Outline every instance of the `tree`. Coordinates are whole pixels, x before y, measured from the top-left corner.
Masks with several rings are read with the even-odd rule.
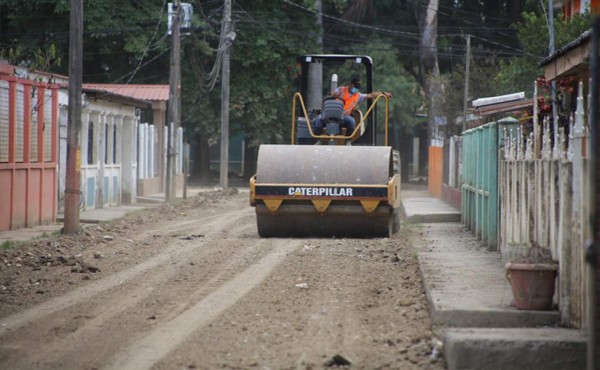
[[[437,55],[437,36],[438,10],[439,4],[438,0],[429,0],[424,3],[418,2],[422,7],[417,6],[415,9],[419,23],[419,28],[421,36],[419,47],[419,80],[426,93],[428,114],[428,135],[431,140],[434,127],[445,124],[447,121],[443,111],[443,90],[440,77],[440,73]]]
[[[159,39],[156,35],[164,35],[166,30],[166,16],[162,1],[133,2],[113,0],[97,0],[84,3],[84,73],[83,78],[85,82],[123,82],[132,76],[141,59],[162,54],[169,46],[166,38]],[[30,67],[37,67],[34,62],[39,51],[45,52],[52,47],[56,49],[56,59],[68,60],[69,20],[69,2],[65,0],[3,0],[0,4],[0,48],[6,56],[12,50],[20,50],[18,64]],[[132,81],[163,82],[168,81],[168,53],[164,59],[157,58],[155,63],[149,65]],[[63,64],[53,63],[48,72],[68,75],[67,66]]]
[[[426,96],[430,131],[436,121],[442,125],[446,120],[445,106],[442,79],[443,75],[456,70],[456,62],[464,59],[466,53],[464,39],[464,34],[470,34],[477,37],[472,38],[475,58],[505,59],[513,57],[518,46],[515,30],[508,26],[518,20],[520,12],[528,5],[521,1],[516,0],[503,2],[471,0],[458,1],[448,0],[423,0],[415,1],[387,0],[383,1],[363,0],[355,0],[350,3],[344,14],[344,19],[376,26],[384,30],[374,28],[370,31],[364,28],[351,34],[355,37],[372,37],[372,33],[384,33],[391,44],[397,48],[405,69],[416,76]]]
[[[520,46],[524,52],[524,55],[502,63],[494,81],[498,88],[499,93],[508,93],[518,91],[524,91],[531,96],[533,92],[533,83],[537,77],[544,73],[538,65],[541,60],[549,54],[548,49],[549,39],[548,24],[543,15],[535,12],[523,12],[522,20],[513,26],[517,33]],[[571,20],[564,20],[561,14],[556,15],[554,21],[555,46],[557,50],[576,38],[584,31],[591,28],[591,18],[589,13],[575,15]]]
[[[297,56],[317,49],[314,37],[307,38],[305,34],[315,32],[314,17],[294,17],[298,12],[283,1],[274,2],[265,0],[255,1],[236,1],[233,11],[236,38],[233,44],[231,67],[231,135],[244,134],[248,151],[247,160],[250,164],[260,143],[288,142],[290,136],[291,118],[291,99],[295,91],[294,82],[299,72],[296,62]],[[207,4],[199,7],[199,14],[205,21],[205,31],[185,44],[184,70],[192,72],[184,78],[183,95],[186,101],[194,102],[183,106],[184,123],[192,139],[203,148],[207,148],[219,134],[219,120],[220,98],[218,89],[211,90],[207,84],[211,77],[217,77],[212,68],[219,58],[219,24],[211,20],[222,18],[218,16],[220,4]],[[206,172],[208,156],[196,160]],[[253,168],[248,168],[248,173],[253,172]]]
[[[443,82],[446,87],[445,91],[444,110],[450,124],[446,133],[447,136],[460,134],[463,125],[453,125],[456,121],[457,117],[462,117],[463,111],[465,80],[465,68],[456,68],[451,72],[443,76]],[[473,59],[470,64],[469,83],[469,91],[468,102],[476,98],[499,95],[500,93],[493,81],[493,76],[498,73],[499,65],[494,59]]]
[[[374,62],[374,76],[375,90],[383,90],[392,92],[393,98],[389,101],[390,105],[390,133],[393,139],[389,144],[400,151],[401,158],[409,158],[412,138],[417,125],[416,114],[424,102],[418,81],[402,67],[402,61],[399,53],[384,40],[373,40],[365,49],[365,53],[371,56]],[[409,161],[404,159],[401,163],[401,179],[408,179],[409,171]],[[382,117],[381,107],[377,116]]]

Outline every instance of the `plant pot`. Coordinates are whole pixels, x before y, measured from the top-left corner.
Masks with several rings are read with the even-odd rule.
[[[550,310],[552,306],[555,287],[555,280],[558,269],[558,265],[549,263],[513,263],[509,262],[505,266],[507,277],[511,285],[514,299],[514,303],[517,309],[528,310]]]

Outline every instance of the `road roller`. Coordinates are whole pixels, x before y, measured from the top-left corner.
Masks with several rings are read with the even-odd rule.
[[[362,55],[344,55],[316,54],[299,56],[298,60],[301,66],[300,89],[293,97],[291,143],[284,145],[261,145],[258,152],[256,173],[250,180],[250,204],[255,207],[258,233],[260,237],[351,237],[355,238],[388,237],[400,230],[401,201],[400,196],[400,154],[388,145],[388,97],[382,94],[367,100],[367,108],[364,114],[358,108],[352,112],[356,125],[351,131],[344,127],[342,113],[343,101],[327,96],[323,99],[323,88],[310,86],[308,77],[312,68],[319,67],[319,73],[332,76],[329,96],[337,88],[337,72],[355,75],[358,69],[363,71],[366,93],[372,92],[372,58]],[[377,111],[384,111],[384,127],[377,127]],[[319,94],[319,99],[311,99],[310,94]],[[307,109],[306,101],[312,101]]]

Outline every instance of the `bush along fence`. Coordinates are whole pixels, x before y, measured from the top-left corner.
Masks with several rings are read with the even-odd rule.
[[[587,296],[587,276],[585,260],[585,246],[591,235],[589,193],[590,171],[587,157],[589,137],[584,110],[583,86],[580,82],[575,115],[571,117],[568,126],[558,128],[547,119],[540,125],[537,120],[535,103],[533,131],[525,139],[520,127],[505,130],[504,135],[507,139],[500,155],[498,178],[500,208],[499,247],[505,261],[528,255],[532,247],[546,250],[559,265],[558,290],[557,298],[560,311],[562,324],[575,327],[585,327],[588,322],[585,311]]]

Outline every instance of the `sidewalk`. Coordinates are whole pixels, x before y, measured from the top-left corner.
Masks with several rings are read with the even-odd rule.
[[[506,280],[500,252],[489,252],[460,222],[460,213],[442,201],[433,197],[424,189],[409,188],[401,192],[408,222],[420,222],[428,248],[417,256],[431,310],[432,321],[435,327],[440,329],[448,369],[586,369],[586,338],[582,331],[557,327],[561,317],[559,311],[518,311],[512,304],[512,292]]]
[[[124,205],[86,210],[80,212],[80,223],[85,224],[91,224],[109,221],[123,217],[129,213],[144,209],[158,206],[164,202],[165,197],[164,192],[150,196],[142,197],[138,197],[138,203],[131,205]],[[60,232],[63,227],[64,214],[58,214],[56,222],[52,224],[38,226],[14,230],[0,231],[0,245],[6,242],[21,242]],[[188,186],[186,197],[192,197],[201,192],[210,191],[217,189],[213,187],[208,187]],[[181,191],[176,194],[177,198],[183,198],[183,194]]]

